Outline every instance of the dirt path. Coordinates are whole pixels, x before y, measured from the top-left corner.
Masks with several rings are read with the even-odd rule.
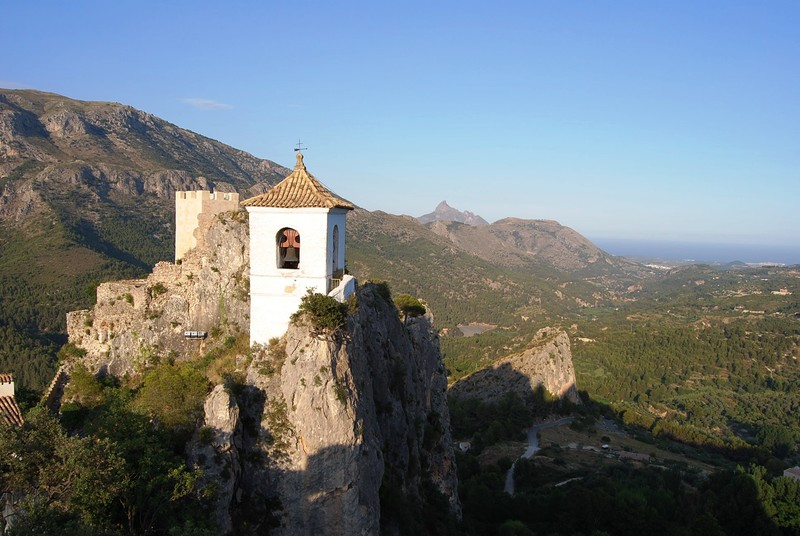
[[[551,422],[538,424],[531,427],[528,431],[528,447],[520,458],[531,459],[539,449],[538,432],[541,430],[571,423],[574,417],[567,417]],[[506,476],[504,491],[511,496],[515,494],[514,475],[514,471],[516,464],[516,460],[509,470]]]

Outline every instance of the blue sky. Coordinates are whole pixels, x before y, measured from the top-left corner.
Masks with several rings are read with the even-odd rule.
[[[563,1],[297,2],[196,2],[181,2],[9,2],[2,11],[0,86],[51,91],[77,99],[114,101],[132,105],[178,125],[287,166],[293,165],[293,145],[302,138],[309,170],[339,194],[368,209],[417,215],[431,211],[441,199],[493,221],[507,216],[554,219],[590,237],[775,244],[800,248],[800,2]]]

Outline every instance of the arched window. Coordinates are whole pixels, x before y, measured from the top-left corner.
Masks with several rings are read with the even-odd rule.
[[[278,233],[276,238],[277,248],[277,267],[284,269],[298,269],[300,260],[300,235],[295,229],[289,228],[283,228]]]
[[[333,229],[332,238],[332,271],[333,277],[341,277],[338,273],[340,269],[339,262],[339,230],[338,225],[335,225]]]

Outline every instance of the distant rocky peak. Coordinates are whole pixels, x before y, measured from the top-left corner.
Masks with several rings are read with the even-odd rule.
[[[423,224],[438,221],[451,221],[458,222],[474,226],[488,225],[488,222],[481,217],[469,211],[460,211],[450,206],[444,200],[437,205],[434,211],[416,219]]]

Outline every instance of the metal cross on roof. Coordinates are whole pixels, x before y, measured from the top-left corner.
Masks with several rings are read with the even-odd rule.
[[[307,147],[303,147],[301,142],[299,138],[298,140],[297,147],[293,150],[296,152],[300,152],[304,150],[307,150]]]

